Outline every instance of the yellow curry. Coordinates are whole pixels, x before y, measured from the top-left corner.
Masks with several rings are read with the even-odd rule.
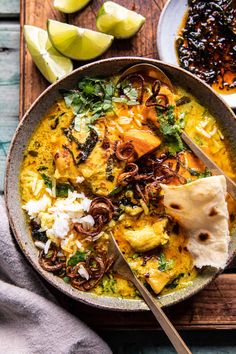
[[[156,294],[162,294],[188,286],[197,274],[187,247],[187,239],[184,232],[176,222],[166,214],[163,202],[163,195],[160,184],[181,185],[212,174],[181,140],[181,132],[183,128],[230,177],[234,177],[224,137],[211,114],[190,94],[181,88],[176,86],[174,94],[166,85],[158,81],[154,82],[140,75],[132,75],[119,82],[117,78],[103,79],[86,77],[80,80],[78,87],[73,90],[62,92],[63,97],[55,103],[40,123],[33,135],[25,152],[20,177],[20,184],[23,209],[26,211],[34,242],[39,251],[39,263],[43,269],[60,277],[77,289],[83,291],[92,291],[100,295],[108,295],[134,298],[138,296],[133,286],[112,271],[112,256],[107,254],[109,235],[113,233],[132,269],[148,288]],[[232,217],[234,210],[234,204],[228,197],[228,207]]]

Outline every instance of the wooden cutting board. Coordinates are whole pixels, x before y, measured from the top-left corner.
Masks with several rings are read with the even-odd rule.
[[[236,329],[236,275],[231,267],[226,274],[222,274],[205,289],[185,302],[166,309],[167,314],[176,326],[183,329]],[[44,89],[49,85],[39,72],[32,62],[31,58],[25,47],[22,30],[24,24],[28,24],[46,28],[46,22],[48,18],[55,19],[95,30],[95,20],[96,14],[103,1],[99,0],[94,0],[83,10],[73,15],[65,15],[60,13],[52,7],[53,0],[21,0],[21,60],[20,93],[20,118]],[[134,38],[127,40],[114,41],[113,45],[103,56],[102,58],[118,56],[140,56],[154,58],[158,58],[156,46],[156,30],[160,13],[166,1],[164,0],[116,0],[116,2],[140,13],[146,17],[146,22],[142,29]],[[121,329],[136,328],[153,329],[158,327],[154,318],[151,313],[146,312],[136,313],[128,313],[114,312],[97,309],[84,305],[69,298],[47,284],[63,306],[93,327],[99,330],[106,329]],[[84,65],[78,62],[75,66]]]
[[[29,108],[32,103],[48,85],[47,81],[39,73],[37,69],[32,62],[30,55],[27,51],[24,43],[22,27],[26,24],[34,25],[46,29],[47,19],[54,19],[87,28],[96,30],[96,15],[100,7],[104,1],[100,0],[92,0],[90,5],[81,11],[71,15],[63,14],[53,8],[53,0],[21,0],[21,64],[20,107],[20,117],[22,117],[25,111]],[[141,13],[146,17],[146,22],[141,31],[134,37],[128,40],[116,40],[111,47],[101,58],[120,56],[140,56],[154,58],[158,58],[156,46],[156,33],[157,25],[160,13],[166,1],[164,0],[132,0],[127,2],[127,0],[120,0],[116,2],[122,5],[127,6],[131,9]],[[78,63],[74,63],[76,68],[85,62]]]

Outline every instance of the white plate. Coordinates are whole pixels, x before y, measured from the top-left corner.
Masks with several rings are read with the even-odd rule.
[[[187,0],[169,0],[166,4],[161,14],[157,30],[157,47],[160,59],[165,62],[179,66],[176,49],[175,48],[175,39],[181,25],[182,20],[185,13],[188,7],[188,3]],[[232,94],[226,95],[219,94],[231,108],[236,108],[236,93]]]

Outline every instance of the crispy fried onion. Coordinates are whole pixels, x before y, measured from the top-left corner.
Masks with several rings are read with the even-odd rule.
[[[169,104],[169,100],[166,94],[159,94],[161,87],[161,83],[159,80],[155,80],[152,87],[152,95],[146,100],[145,104],[147,107],[151,107],[153,106],[157,107],[161,109],[165,109],[167,108]]]
[[[158,200],[160,191],[161,190],[160,183],[164,183],[166,184],[170,183],[173,178],[177,178],[181,184],[185,184],[187,179],[179,174],[181,162],[179,158],[181,153],[174,156],[170,156],[163,154],[159,157],[150,156],[140,160],[139,165],[132,163],[128,163],[124,172],[118,176],[118,184],[122,186],[126,186],[129,184],[133,184],[138,195],[147,203],[151,200]]]
[[[67,267],[67,276],[71,278],[71,285],[77,289],[81,291],[87,291],[95,287],[99,282],[103,276],[110,268],[114,261],[113,257],[103,257],[100,255],[97,256],[91,255],[87,257],[85,262],[80,262],[74,267]],[[82,265],[89,274],[89,279],[85,279],[77,272]]]
[[[108,256],[103,254],[95,255],[91,254],[87,256],[86,260],[82,262],[78,262],[75,266],[66,266],[66,260],[65,256],[58,256],[58,250],[55,246],[49,251],[48,255],[45,255],[43,249],[39,254],[39,263],[42,268],[48,272],[54,272],[63,271],[63,275],[70,278],[70,282],[72,286],[82,291],[87,291],[91,289],[96,286],[105,273],[110,269],[114,261],[114,257],[106,257]],[[80,270],[82,266],[88,275],[88,279],[86,279],[80,275]]]
[[[145,198],[148,202],[150,200],[154,200],[158,199],[160,191],[161,191],[160,183],[157,182],[157,181],[153,181],[155,182],[150,183],[145,186],[144,191]]]
[[[181,184],[185,184],[186,180],[183,176],[179,175],[180,165],[180,154],[176,154],[175,156],[169,156],[164,154],[157,158],[153,158],[149,157],[144,160],[140,160],[140,169],[136,163],[127,163],[126,167],[124,172],[119,175],[117,181],[118,185],[125,186],[133,182],[137,191],[141,198],[147,201],[150,199],[156,199],[159,194],[160,190],[160,183],[170,183],[172,178],[177,178]],[[174,170],[173,168],[174,162],[173,164],[170,160],[176,161]],[[140,171],[142,173],[137,173]]]
[[[178,178],[178,179],[181,184],[185,184],[186,182],[186,178],[180,175],[179,172],[181,163],[180,158],[180,154],[176,154],[175,156],[170,156],[164,157],[163,155],[163,158],[160,163],[157,159],[157,164],[154,169],[155,180],[159,182],[159,181],[163,183],[169,183],[170,178]],[[170,162],[166,163],[163,163],[167,160],[171,160],[171,159],[176,161],[175,169],[172,169],[173,165],[174,164]]]
[[[135,158],[136,156],[137,155],[133,145],[131,142],[124,142],[118,141],[115,147],[115,154],[118,160],[123,161],[128,161],[132,158]]]
[[[137,99],[140,104],[142,104],[143,100],[144,90],[144,79],[142,75],[137,73],[133,74],[130,74],[123,78],[122,82],[128,82],[135,88],[136,88],[138,94],[138,98]]]
[[[43,249],[39,254],[39,263],[40,265],[45,271],[50,272],[56,272],[60,270],[65,267],[66,263],[65,262],[65,257],[58,257],[57,252],[59,251],[55,248],[57,247],[54,247],[50,249],[47,255],[45,255]]]
[[[104,197],[96,197],[92,202],[89,211],[89,213],[93,218],[95,222],[94,226],[90,229],[85,229],[82,224],[77,223],[73,226],[77,232],[82,234],[86,236],[91,236],[93,237],[97,235],[101,232],[104,225],[105,224],[109,222],[112,218],[114,210],[114,207],[112,203],[108,198]]]
[[[133,179],[136,174],[137,176],[138,170],[138,166],[134,163],[128,163],[125,168],[125,172],[124,172],[118,176],[118,180],[117,181],[118,185],[125,186],[129,184]]]

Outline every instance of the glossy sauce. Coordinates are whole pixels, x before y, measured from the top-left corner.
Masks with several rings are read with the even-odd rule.
[[[75,166],[71,163],[66,165],[64,160],[55,163],[53,158],[56,152],[66,140],[62,130],[70,125],[74,115],[71,109],[67,108],[63,100],[59,100],[50,110],[43,119],[34,133],[25,152],[25,157],[22,163],[21,176],[21,192],[23,204],[32,199],[40,199],[46,190],[41,177],[44,172],[51,178],[74,182],[76,175],[81,174],[85,179],[85,183],[75,187],[89,196],[98,195],[108,195],[113,188],[116,180],[116,170],[114,182],[107,180],[104,173],[107,160],[106,152],[101,147],[105,124],[106,124],[111,142],[115,141],[132,129],[140,134],[144,129],[148,131],[149,127],[145,124],[147,117],[156,119],[156,114],[152,107],[147,109],[146,105],[129,106],[122,104],[117,104],[113,112],[108,113],[94,124],[99,134],[99,140],[95,148],[85,163]],[[111,220],[108,226],[109,231],[113,232],[116,239],[134,271],[158,293],[165,294],[187,286],[197,275],[197,270],[193,267],[192,258],[186,247],[187,239],[185,233],[174,226],[168,232],[168,243],[164,240],[160,247],[148,251],[151,256],[145,260],[145,252],[135,252],[124,237],[124,233],[128,230],[138,231],[154,227],[162,214],[163,206],[161,202],[154,205],[148,210],[142,209],[137,199],[131,200],[133,191],[127,190],[127,194],[123,196],[118,205],[125,210],[117,220]],[[235,177],[227,147],[227,144],[213,116],[192,96],[182,88],[176,87],[174,97],[170,98],[175,102],[188,95],[188,103],[176,107],[178,116],[184,118],[186,131],[229,176]],[[137,298],[137,293],[132,284],[111,272],[103,276],[101,281],[92,291],[99,295],[118,296],[128,298]],[[181,166],[179,174],[190,181],[195,180],[197,176],[190,173],[191,168],[201,173],[205,172],[205,167],[201,161],[188,150],[184,150],[181,154],[181,163],[186,164],[188,168]],[[62,250],[67,259],[78,250],[75,239],[68,241],[67,247]],[[164,271],[159,271],[159,263],[160,249],[166,260],[172,262],[174,266]],[[43,185],[39,193],[32,194],[31,176]],[[235,203],[229,198],[228,203],[229,213],[233,221],[236,208]],[[132,203],[142,211],[137,214],[132,214],[134,207],[126,206],[125,199],[130,198]],[[106,238],[102,238],[96,242],[96,249],[105,250]],[[76,136],[82,143],[85,139],[87,131],[82,129]],[[87,248],[87,243],[78,235],[73,236]],[[121,173],[123,166],[121,162],[117,164],[117,174]],[[178,180],[173,178],[172,184],[179,184]],[[73,143],[69,141],[71,150],[75,149]],[[114,197],[113,203],[117,202],[118,197]],[[157,151],[158,156],[163,152]],[[51,240],[57,244],[56,239]]]
[[[220,0],[212,2],[194,0],[190,2],[189,9],[183,19],[176,43],[176,48],[180,66],[194,74],[212,86],[218,92],[222,94],[232,94],[236,92],[236,42],[235,27],[236,9],[231,7],[231,2],[227,0]]]

